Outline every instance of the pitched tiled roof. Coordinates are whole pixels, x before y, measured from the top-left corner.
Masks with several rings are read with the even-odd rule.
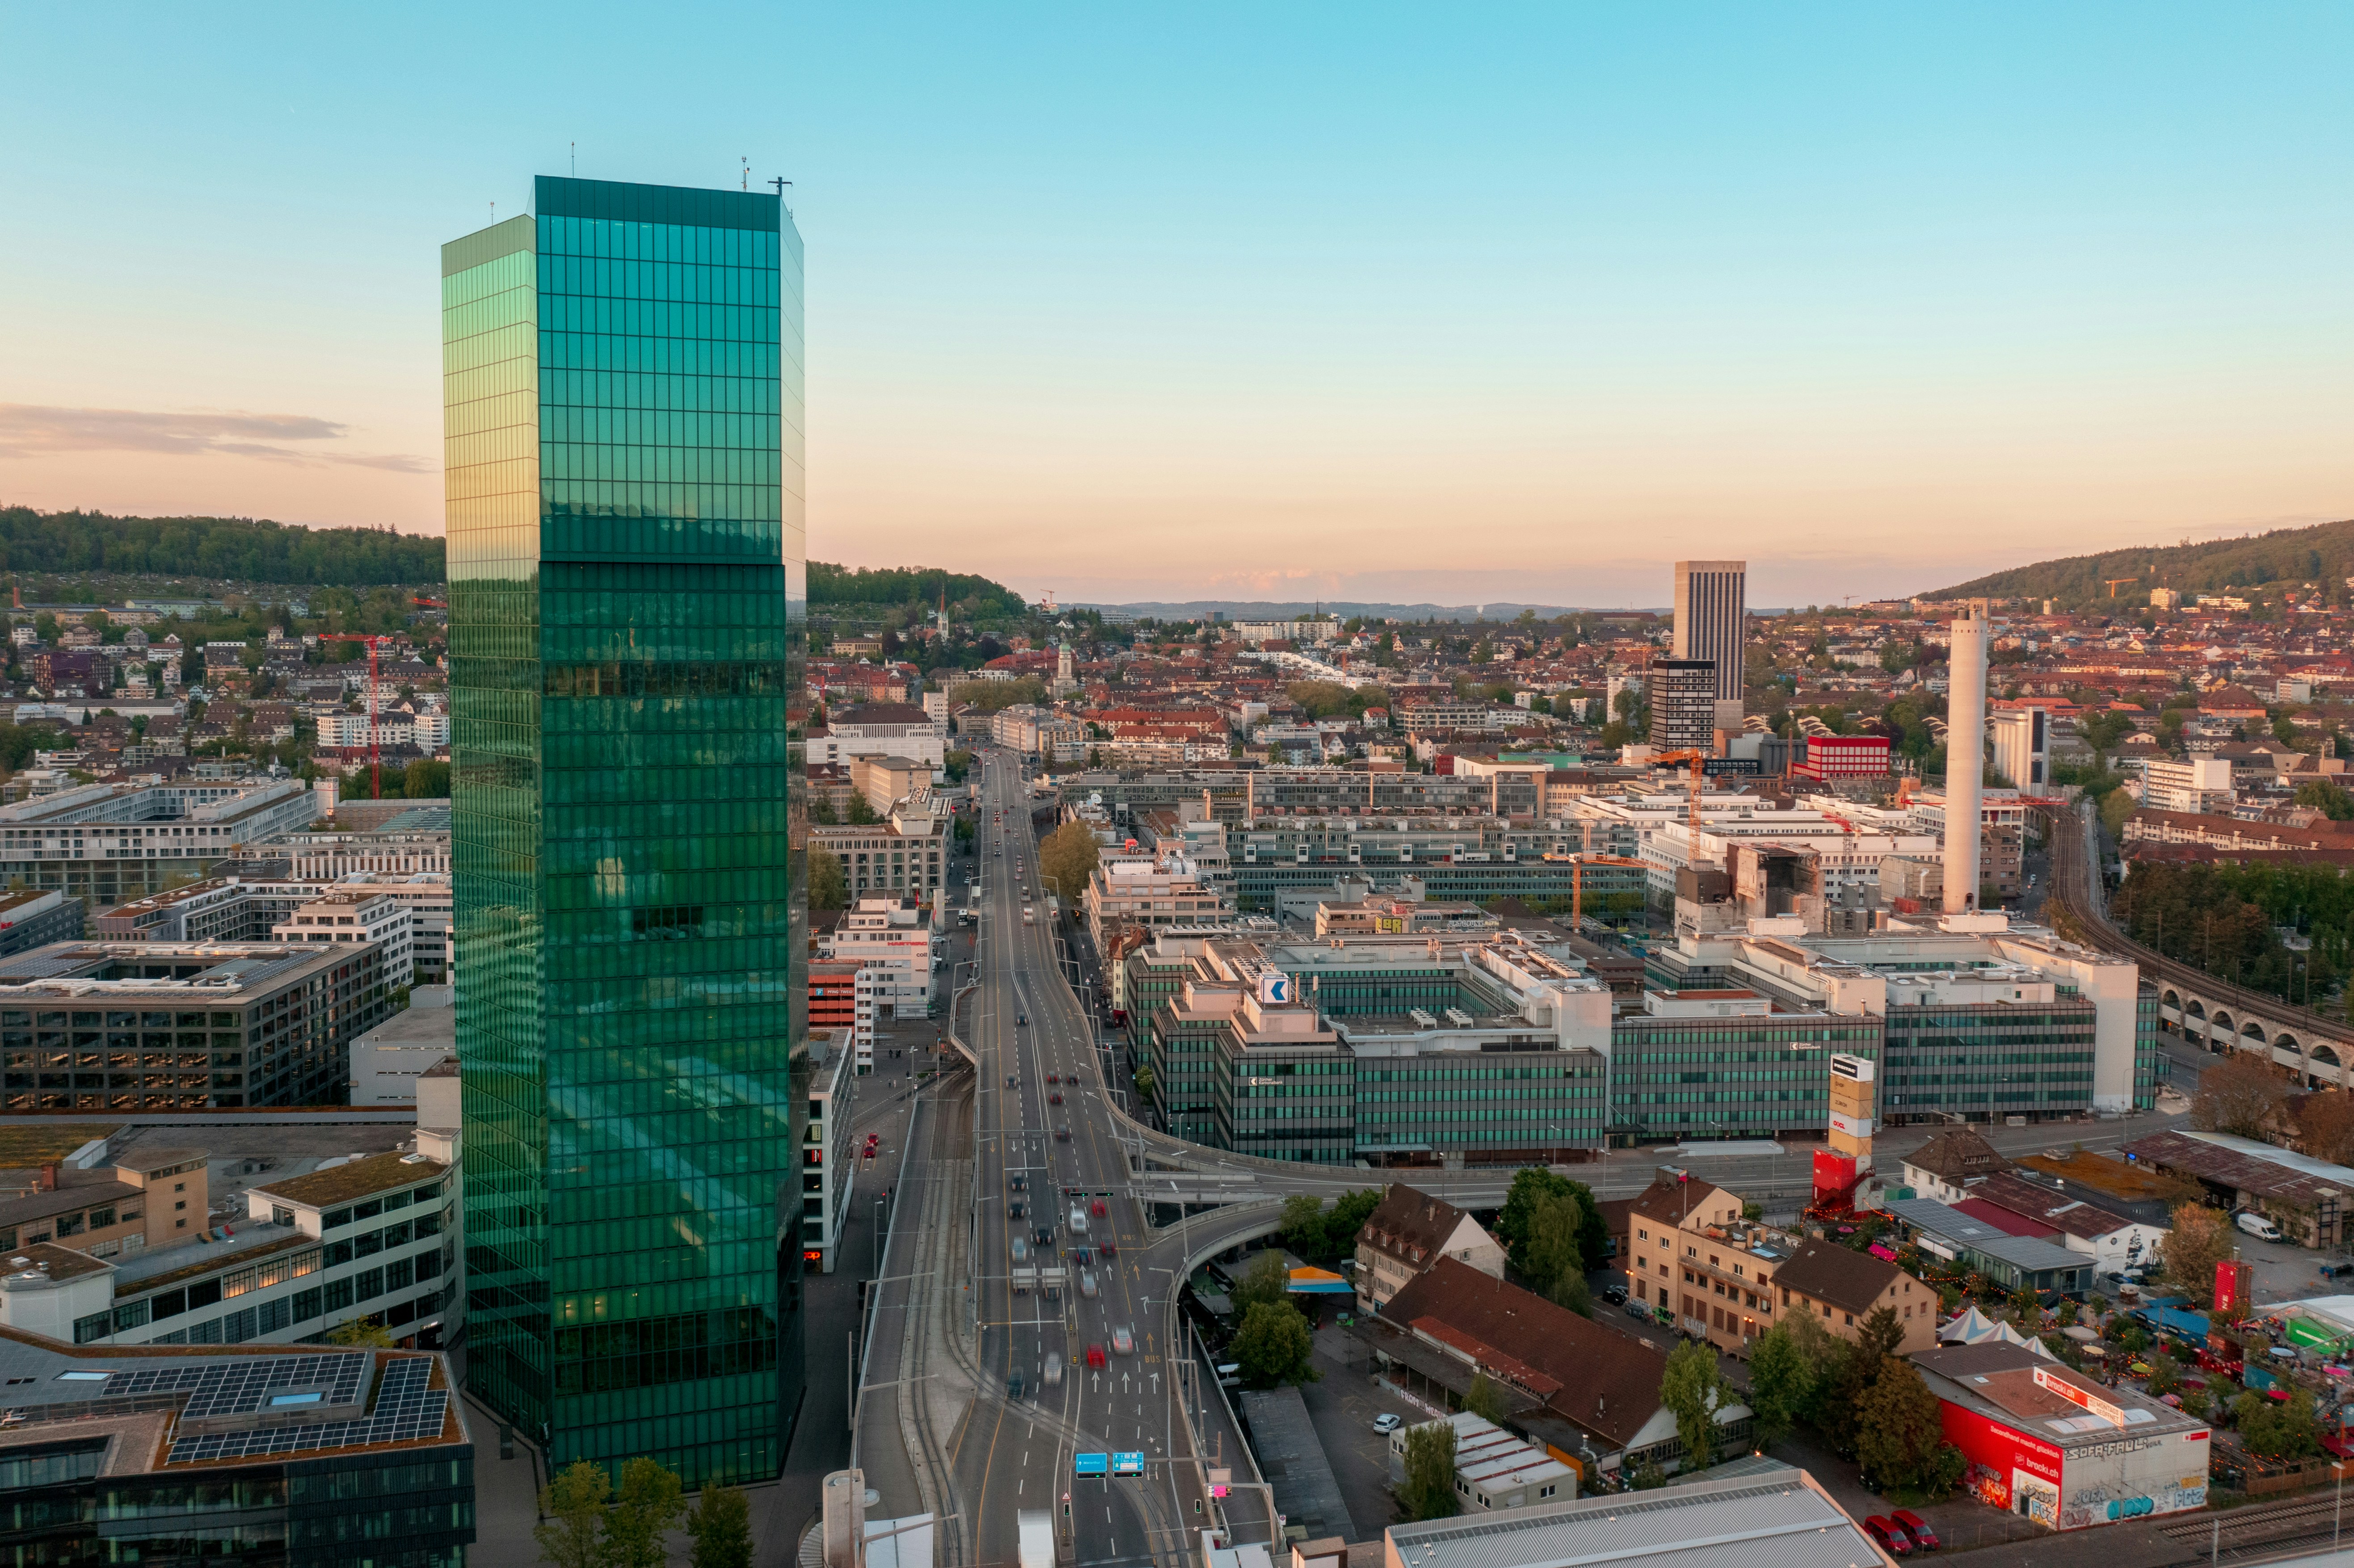
[[[1932,1137],[1912,1154],[1904,1157],[1903,1163],[1926,1171],[1956,1186],[1967,1180],[2008,1170],[2009,1162],[1993,1149],[1980,1134],[1967,1127],[1947,1128]]]
[[[1453,1258],[1443,1258],[1409,1283],[1381,1309],[1383,1318],[1422,1332],[1470,1358],[1501,1379],[1518,1383],[1524,1372],[1552,1384],[1543,1403],[1557,1414],[1622,1446],[1631,1440],[1659,1409],[1659,1389],[1666,1366],[1665,1354],[1515,1286],[1498,1280]]]
[[[1679,1225],[1685,1215],[1704,1206],[1723,1190],[1697,1177],[1681,1181],[1665,1176],[1658,1178],[1630,1202],[1629,1212],[1673,1227]]]
[[[1465,1216],[1464,1210],[1401,1183],[1393,1183],[1360,1231],[1360,1239],[1378,1250],[1420,1269],[1439,1255],[1447,1242]]]
[[[1789,1258],[1776,1267],[1772,1277],[1775,1286],[1802,1293],[1814,1299],[1860,1315],[1872,1309],[1891,1283],[1903,1272],[1887,1261],[1819,1237],[1807,1240]]]

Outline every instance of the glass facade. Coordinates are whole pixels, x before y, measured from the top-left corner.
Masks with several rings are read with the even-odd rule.
[[[2093,1108],[2096,1012],[2093,1003],[2064,994],[2047,1006],[1968,1004],[1890,1007],[1886,1014],[1887,1048],[1879,1101],[1882,1121],[1893,1125],[1957,1117],[1985,1122],[2017,1114],[2041,1118],[2089,1112]]]
[[[1637,1014],[1613,1022],[1610,1144],[1620,1148],[1661,1139],[1749,1139],[1820,1130],[1829,1124],[1828,1052],[1877,1059],[1882,1052],[1882,1020],[1864,1015],[1773,1014],[1755,1017],[1691,1018]]]
[[[801,741],[793,719],[805,609],[801,240],[778,196],[540,177],[532,212],[444,246],[445,435],[451,604],[454,927],[469,958],[458,973],[472,1393],[545,1444],[553,1466],[654,1456],[699,1484],[779,1474],[801,1382],[799,1248],[778,1240],[807,1097]]]

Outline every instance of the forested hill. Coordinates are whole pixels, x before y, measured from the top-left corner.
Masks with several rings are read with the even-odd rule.
[[[2047,561],[2007,570],[1925,594],[1924,598],[2052,599],[2072,607],[2113,602],[2147,606],[2153,587],[2215,593],[2276,584],[2292,587],[2310,584],[2338,596],[2354,572],[2354,520],[2174,546],[2143,546]]]
[[[314,528],[244,518],[119,516],[82,512],[44,513],[22,506],[0,507],[0,571],[61,575],[137,574],[275,584],[363,587],[435,584],[444,579],[444,549],[441,538],[362,528]]]
[[[937,609],[944,590],[949,605],[974,615],[1020,616],[1025,605],[1020,595],[1003,585],[979,576],[917,567],[846,569],[841,566],[811,560],[808,564],[808,595],[811,604],[868,605],[877,607],[913,605]]]

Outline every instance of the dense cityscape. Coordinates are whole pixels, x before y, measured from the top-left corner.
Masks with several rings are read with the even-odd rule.
[[[2089,1568],[2339,1561],[2354,1418],[2354,550],[2339,434],[2309,397],[2305,241],[2247,270],[2264,183],[2327,86],[2286,58],[2245,67],[2266,107],[2052,26],[2076,124],[1953,130],[1938,101],[1707,102],[1729,82],[1935,82],[1965,50],[1916,17],[1900,73],[1850,39],[1800,68],[1745,23],[1648,59],[1651,19],[1550,25],[1512,87],[1504,41],[1288,16],[1163,36],[1133,18],[796,22],[730,15],[682,58],[670,24],[523,39],[514,17],[468,17],[474,53],[542,56],[500,125],[467,100],[487,79],[403,18],[292,44],[156,33],[104,48],[27,13],[28,103],[101,70],[167,166],[245,135],[216,215],[169,190],[104,238],[53,185],[85,154],[32,143],[0,450],[0,1549],[19,1564],[562,1568],[1854,1568],[1922,1556]],[[680,160],[777,97],[779,63],[833,105],[742,136],[801,162]],[[372,183],[286,217],[241,185],[327,156]],[[2146,108],[2198,101],[2248,119],[2190,153]],[[646,122],[551,102],[627,67]],[[812,128],[854,118],[902,183],[888,183]],[[2137,229],[2137,173],[2201,231]],[[354,135],[359,121],[416,130],[440,164]]]

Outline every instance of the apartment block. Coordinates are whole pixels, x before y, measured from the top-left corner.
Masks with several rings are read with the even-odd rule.
[[[950,818],[925,808],[907,807],[893,810],[886,821],[874,824],[811,824],[809,843],[834,854],[842,863],[845,890],[854,898],[872,894],[932,899],[941,885],[948,851]]]
[[[215,865],[312,821],[315,810],[311,790],[298,780],[257,784],[87,785],[0,807],[0,877],[28,889],[59,891],[102,909],[210,874]]]
[[[859,1150],[853,1128],[854,1054],[838,1044],[828,1044],[811,1079],[807,1119],[801,1147],[799,1241],[805,1269],[829,1274],[834,1271],[843,1228],[847,1218]],[[818,1055],[812,1021],[812,1057]]]
[[[69,1339],[76,1345],[321,1343],[338,1324],[359,1318],[371,1319],[412,1346],[437,1349],[457,1323],[455,1210],[448,1165],[421,1155],[393,1153],[326,1162],[313,1172],[249,1189],[246,1219],[194,1236],[203,1244],[97,1256],[96,1249],[62,1241],[24,1244],[25,1254],[66,1285],[62,1292],[11,1292],[13,1278],[0,1280],[0,1323]],[[152,1178],[143,1202],[153,1216],[161,1210],[167,1174]]]
[[[10,1111],[172,1109],[334,1104],[347,1091],[351,1043],[391,1013],[393,1003],[378,946],[369,943],[327,949],[291,944],[114,945],[59,943],[0,960],[0,1094]]]
[[[270,929],[272,940],[313,945],[373,943],[378,949],[379,971],[384,984],[398,988],[412,983],[414,961],[410,911],[390,895],[366,888],[340,885],[303,904]]]
[[[158,1345],[77,1347],[50,1334],[0,1329],[0,1367],[14,1419],[0,1438],[0,1506],[8,1509],[13,1559],[25,1563],[281,1563],[292,1568],[461,1568],[475,1535],[474,1444],[451,1365],[438,1353],[251,1345],[239,1351]],[[0,1284],[8,1305],[43,1294],[62,1298],[104,1277],[106,1266],[62,1262],[47,1275],[29,1268]]]
[[[31,1171],[25,1188],[0,1199],[0,1251],[52,1243],[70,1246],[101,1261],[143,1255],[205,1239],[208,1202],[208,1166],[201,1150],[179,1149],[153,1151],[135,1161],[85,1169],[70,1163],[48,1163]]]

